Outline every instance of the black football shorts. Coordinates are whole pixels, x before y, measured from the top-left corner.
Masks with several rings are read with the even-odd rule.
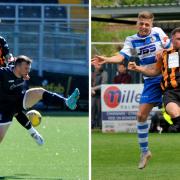
[[[171,102],[173,102],[179,105],[180,105],[180,89],[169,89],[165,91],[163,95],[163,101],[165,108],[167,104]]]
[[[12,121],[13,117],[12,113],[11,115],[7,113],[1,112],[0,113],[0,126],[3,125],[10,124]]]

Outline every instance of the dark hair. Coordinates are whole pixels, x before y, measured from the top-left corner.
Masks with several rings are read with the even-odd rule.
[[[123,65],[125,67],[126,67],[125,63],[121,62],[122,63],[118,63],[118,66]]]
[[[152,13],[148,11],[141,11],[143,12],[139,12],[138,16],[139,20],[141,18],[146,19],[150,19],[154,20],[154,16],[153,13]]]
[[[24,55],[21,55],[17,57],[15,61],[15,66],[22,64],[24,62],[28,64],[29,66],[32,62],[32,60],[28,57]]]
[[[175,35],[177,32],[180,33],[180,27],[175,28],[171,33],[171,36]]]

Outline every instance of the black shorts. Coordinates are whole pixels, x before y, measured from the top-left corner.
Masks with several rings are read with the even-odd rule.
[[[13,118],[13,114],[6,113],[4,112],[0,112],[0,126],[3,125],[10,124],[11,123]]]
[[[168,89],[164,92],[163,97],[163,101],[165,108],[167,104],[171,102],[173,102],[179,105],[180,105],[180,89]]]
[[[11,123],[12,120],[14,115],[23,110],[23,102],[24,94],[21,95],[17,98],[15,98],[10,101],[11,100],[4,102],[6,101],[1,102],[0,105],[0,125],[2,124],[6,124]]]

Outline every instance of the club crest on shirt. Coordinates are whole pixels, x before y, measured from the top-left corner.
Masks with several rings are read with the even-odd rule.
[[[156,37],[154,36],[153,35],[150,39],[151,43],[155,42],[156,41]]]

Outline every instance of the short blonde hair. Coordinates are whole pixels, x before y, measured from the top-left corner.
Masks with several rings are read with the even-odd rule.
[[[141,11],[143,12],[139,12],[138,17],[138,19],[142,19],[140,18],[146,19],[150,19],[154,20],[154,16],[153,13],[152,13],[148,11]]]

